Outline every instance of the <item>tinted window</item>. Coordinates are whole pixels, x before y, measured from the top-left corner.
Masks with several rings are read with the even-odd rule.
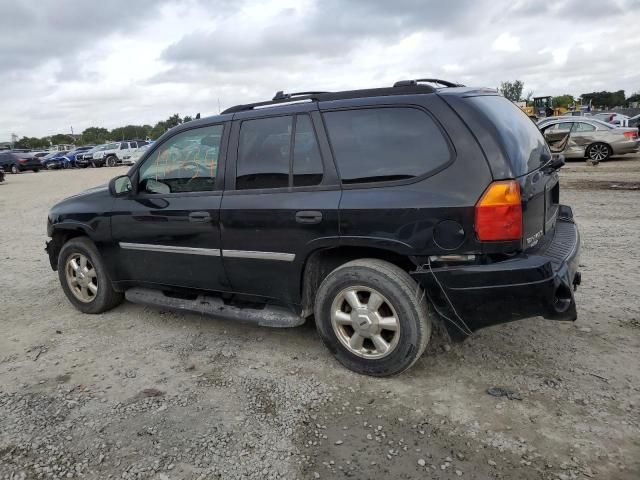
[[[581,122],[577,122],[579,123],[574,123],[573,131],[580,132],[591,132],[596,130],[596,127],[587,123]]]
[[[543,166],[550,160],[551,154],[544,138],[536,126],[527,116],[524,112],[504,97],[495,95],[480,95],[466,99],[476,107],[478,112],[483,116],[488,125],[493,125],[499,141],[511,164],[512,170],[515,176],[523,175]]]
[[[152,193],[165,193],[207,191],[215,190],[215,181],[217,170],[219,150],[223,131],[223,125],[216,125],[186,131],[173,136],[157,148],[145,161],[140,170],[140,190]]]
[[[448,161],[450,157],[450,151],[441,131],[430,117],[422,111],[414,108],[373,108],[344,111],[327,112],[324,115],[331,143],[341,178],[343,183],[355,183],[410,179],[424,174]]]
[[[289,167],[292,121],[292,116],[286,116],[244,121],[241,126],[236,174],[236,189],[253,189],[287,187],[289,183]]]
[[[294,141],[293,164],[293,186],[308,186],[317,185],[322,182],[323,174],[323,167],[318,144],[314,129],[309,115],[297,115]]]

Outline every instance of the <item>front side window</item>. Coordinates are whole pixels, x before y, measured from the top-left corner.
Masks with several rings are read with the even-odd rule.
[[[442,132],[429,115],[419,109],[404,107],[387,107],[325,112],[324,116],[331,144],[337,164],[342,183],[350,184],[411,179],[422,175],[448,162],[451,156],[449,148]]]
[[[151,193],[169,193],[211,191],[216,189],[215,182],[217,171],[219,153],[224,125],[214,125],[182,132],[170,138],[156,149],[145,161],[140,170],[139,190]]]

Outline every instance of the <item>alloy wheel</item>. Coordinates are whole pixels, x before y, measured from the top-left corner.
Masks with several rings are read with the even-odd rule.
[[[331,309],[331,321],[334,332],[341,343],[349,352],[360,357],[368,359],[377,359],[382,358],[392,353],[398,344],[400,336],[400,322],[395,309],[389,300],[383,295],[373,288],[361,286],[352,286],[341,291],[334,299]]]
[[[591,147],[589,151],[589,159],[596,161],[601,161],[607,158],[609,154],[609,149],[607,145],[601,144],[596,144]]]
[[[89,303],[94,300],[98,292],[98,283],[96,271],[88,257],[80,253],[75,253],[70,255],[66,262],[65,269],[67,283],[70,290],[77,299],[85,303]]]

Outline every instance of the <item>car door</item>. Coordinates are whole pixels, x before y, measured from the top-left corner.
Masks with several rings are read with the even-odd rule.
[[[341,192],[320,117],[316,106],[312,104],[278,108],[280,115],[276,116],[258,112],[239,114],[233,125],[229,155],[229,166],[226,171],[226,187],[221,209],[222,251],[224,265],[233,291],[269,298],[295,304],[300,302],[301,276],[308,255],[317,248],[338,243],[338,208]]]
[[[574,153],[584,156],[585,152],[587,146],[593,143],[597,140],[596,126],[586,122],[575,122],[572,127],[571,134],[571,139],[569,147]]]
[[[570,141],[570,138],[573,122],[559,122],[543,128],[543,134],[551,150],[555,153],[560,153],[565,152]]]
[[[126,283],[175,286],[215,291],[228,291],[228,283],[220,255],[220,238],[219,215],[224,179],[219,174],[224,160],[229,128],[228,124],[220,123],[178,131],[155,146],[150,155],[136,168],[131,176],[136,187],[130,196],[115,198],[112,216],[112,248],[110,254],[117,267],[118,280]]]

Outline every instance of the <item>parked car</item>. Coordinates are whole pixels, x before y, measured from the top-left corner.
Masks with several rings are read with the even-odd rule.
[[[39,151],[35,152],[30,152],[34,155],[33,156],[40,159],[50,154],[50,152],[46,151]]]
[[[67,159],[70,166],[76,168],[80,166],[78,163],[78,156],[81,155],[90,150],[95,146],[90,145],[86,146],[78,147],[73,150],[66,153],[65,156]]]
[[[581,282],[578,270],[579,235],[570,207],[560,204],[559,168],[565,163],[552,155],[540,131],[519,108],[493,90],[457,87],[435,88],[420,81],[400,81],[393,87],[330,93],[277,94],[273,101],[234,106],[217,116],[191,121],[167,131],[127,173],[113,178],[108,186],[95,188],[57,203],[48,213],[48,256],[69,301],[82,312],[96,314],[112,309],[126,298],[135,302],[277,327],[297,327],[313,314],[321,339],[342,364],[357,372],[378,376],[395,375],[410,367],[423,353],[433,329],[441,325],[453,338],[463,338],[489,325],[535,316],[559,320],[576,320],[575,286]]]
[[[567,158],[587,158],[595,162],[607,160],[611,155],[620,155],[639,151],[638,131],[636,128],[618,127],[595,120],[581,117],[570,119],[560,117],[552,121],[543,123],[540,129],[554,152],[561,153]]]
[[[629,127],[638,128],[640,127],[640,114],[629,118],[628,125]]]
[[[64,151],[54,151],[40,159],[41,165],[45,168],[50,170],[55,169],[62,169],[71,167],[69,159],[66,156],[68,152]]]
[[[25,152],[7,151],[0,151],[0,166],[5,172],[9,172],[16,174],[28,170],[32,170],[33,172],[37,172],[42,168],[39,160],[30,153]]]
[[[152,143],[148,143],[150,144],[143,145],[138,148],[132,152],[131,156],[129,159],[130,163],[133,164],[137,163],[147,150],[151,147]]]
[[[104,165],[104,158],[99,156],[99,158],[94,158],[94,155],[98,152],[100,152],[106,149],[108,145],[106,144],[102,144],[94,147],[84,152],[82,152],[76,156],[76,163],[79,167],[84,168],[90,166],[96,167],[100,167]]]
[[[125,141],[108,144],[104,150],[94,153],[94,160],[100,160],[104,159],[104,163],[106,166],[113,167],[117,165],[126,163],[128,164],[132,163],[130,160],[132,153],[140,146],[142,146],[149,142],[143,141]]]
[[[73,144],[61,144],[59,145],[53,145],[49,148],[49,152],[53,153],[54,152],[72,151],[75,147]]]
[[[594,115],[595,118],[606,122],[611,124],[620,126],[624,121],[629,119],[629,117],[625,115],[611,112],[601,112],[603,113],[598,113]]]

